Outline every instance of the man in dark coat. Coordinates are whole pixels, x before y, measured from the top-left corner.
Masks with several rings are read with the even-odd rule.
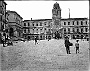
[[[65,45],[67,54],[71,54],[70,52],[69,43],[70,45],[69,38],[68,37],[65,37]]]

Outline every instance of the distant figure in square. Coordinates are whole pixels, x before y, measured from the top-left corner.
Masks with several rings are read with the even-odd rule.
[[[78,41],[80,40],[76,40],[75,46],[76,48],[76,55],[78,50],[78,54],[79,52],[79,45]]]
[[[35,46],[37,42],[37,37],[35,37]]]

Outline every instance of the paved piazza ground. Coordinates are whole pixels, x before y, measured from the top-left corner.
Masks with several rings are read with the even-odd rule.
[[[21,41],[17,43],[13,43],[15,44],[12,46],[2,47],[1,43],[0,45],[0,49],[1,55],[0,53],[1,57],[0,55],[1,59],[0,57],[1,61],[1,65],[0,63],[2,71],[89,71],[89,42],[87,41],[81,41],[81,40],[79,41],[80,45],[80,52],[81,53],[77,54],[76,55],[74,45],[71,48],[70,46],[71,54],[66,54],[66,50],[64,44],[64,40],[57,40],[53,39],[49,41],[47,40],[42,40],[38,41],[38,43],[36,46],[33,40],[28,42],[27,41],[25,42],[21,42]],[[75,44],[75,40],[71,40],[69,41],[73,43],[73,44]]]

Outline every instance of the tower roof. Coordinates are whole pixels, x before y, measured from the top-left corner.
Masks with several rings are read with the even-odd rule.
[[[56,2],[53,6],[54,9],[60,9],[59,3]]]

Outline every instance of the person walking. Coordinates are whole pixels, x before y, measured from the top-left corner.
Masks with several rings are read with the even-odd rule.
[[[37,37],[35,37],[35,46],[37,42]]]
[[[79,45],[78,41],[80,40],[76,40],[75,46],[76,48],[76,55],[78,51],[79,54]]]
[[[71,54],[70,51],[69,44],[70,46],[69,38],[67,37],[65,37],[65,45],[67,54]]]

